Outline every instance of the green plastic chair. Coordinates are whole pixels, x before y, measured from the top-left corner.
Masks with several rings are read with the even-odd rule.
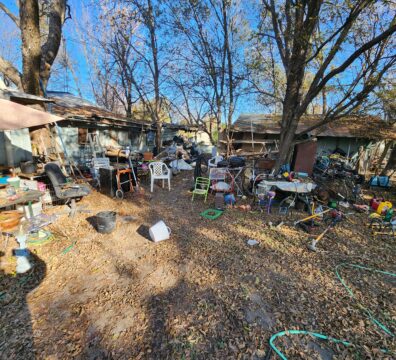
[[[197,195],[201,195],[205,197],[205,203],[208,195],[210,183],[210,178],[198,177],[196,178],[195,187],[192,193],[192,201],[194,200],[194,196]]]

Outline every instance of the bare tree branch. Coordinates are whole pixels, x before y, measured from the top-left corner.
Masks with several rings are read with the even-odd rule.
[[[17,86],[20,90],[22,87],[22,75],[11,63],[0,56],[0,72],[4,74],[4,76]]]
[[[20,27],[20,23],[19,18],[12,13],[4,4],[5,3],[0,2],[0,9],[3,10],[4,13],[8,15],[11,20],[15,23],[18,28]]]

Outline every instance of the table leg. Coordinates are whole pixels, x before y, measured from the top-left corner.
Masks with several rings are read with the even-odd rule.
[[[32,201],[29,201],[28,204],[28,206],[30,218],[33,218],[34,214],[33,215]]]

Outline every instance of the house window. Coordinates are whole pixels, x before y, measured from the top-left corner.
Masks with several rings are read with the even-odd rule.
[[[95,129],[87,128],[78,128],[78,144],[81,145],[85,145],[87,142],[87,136],[89,133],[94,134],[92,133],[96,133],[96,131]]]

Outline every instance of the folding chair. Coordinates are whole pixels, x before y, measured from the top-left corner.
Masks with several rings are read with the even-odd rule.
[[[198,177],[196,178],[195,187],[192,194],[192,201],[194,200],[194,196],[197,195],[201,195],[205,197],[205,202],[206,202],[208,194],[210,183],[210,179],[208,178]]]

